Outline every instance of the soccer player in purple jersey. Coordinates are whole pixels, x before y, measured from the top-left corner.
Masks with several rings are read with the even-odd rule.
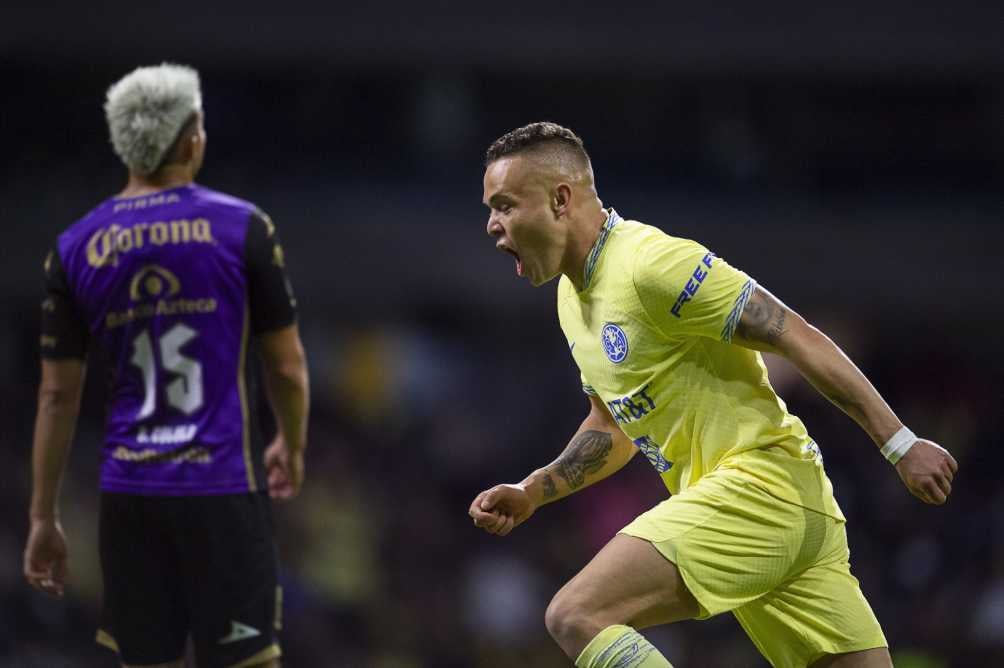
[[[42,309],[41,376],[33,448],[33,490],[23,575],[34,588],[62,597],[67,574],[67,548],[59,517],[60,484],[77,417],[88,349],[104,358],[110,373],[101,476],[100,551],[104,583],[104,604],[98,642],[118,652],[123,666],[181,667],[187,636],[191,636],[199,666],[278,667],[281,598],[269,500],[294,498],[303,482],[309,395],[307,370],[282,251],[271,220],[252,204],[194,184],[206,147],[198,74],[190,68],[168,64],[137,69],[109,88],[105,108],[113,147],[130,171],[126,190],[105,201],[61,234],[45,262],[46,296]],[[265,449],[255,413],[254,358],[260,358],[267,395],[279,429],[275,440]]]

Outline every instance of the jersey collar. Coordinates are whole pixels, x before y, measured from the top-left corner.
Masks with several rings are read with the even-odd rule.
[[[590,287],[591,280],[603,249],[609,237],[611,231],[622,219],[612,207],[604,224],[597,239],[594,243],[588,255],[585,263],[583,281],[583,292]]]

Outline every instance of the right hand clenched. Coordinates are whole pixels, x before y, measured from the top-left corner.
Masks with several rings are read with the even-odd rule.
[[[505,536],[514,528],[528,519],[537,508],[523,485],[501,484],[479,493],[470,506],[469,515],[473,518],[474,524],[489,533],[501,536]]]

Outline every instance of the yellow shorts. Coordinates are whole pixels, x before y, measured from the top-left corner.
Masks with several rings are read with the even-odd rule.
[[[721,468],[703,477],[694,485],[647,511],[621,531],[650,542],[679,569],[684,582],[701,606],[700,620],[730,610],[766,659],[775,667],[805,667],[825,655],[888,646],[882,631],[851,570],[844,523],[820,513],[775,498],[753,484],[742,471]]]

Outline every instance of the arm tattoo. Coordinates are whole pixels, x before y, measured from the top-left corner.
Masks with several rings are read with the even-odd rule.
[[[737,329],[740,337],[749,341],[763,342],[773,346],[786,332],[785,325],[787,310],[783,304],[767,292],[757,287],[743,310],[742,316]]]
[[[603,468],[607,461],[607,457],[612,447],[612,434],[596,430],[588,430],[576,436],[555,462],[558,474],[563,478],[570,489],[575,489],[584,485],[586,473],[594,473]]]
[[[783,306],[777,309],[767,334],[767,339],[770,344],[775,344],[780,337],[785,333],[784,324],[786,316],[786,311]]]
[[[543,495],[544,499],[551,498],[557,495],[557,488],[551,475],[548,473],[542,479]]]

